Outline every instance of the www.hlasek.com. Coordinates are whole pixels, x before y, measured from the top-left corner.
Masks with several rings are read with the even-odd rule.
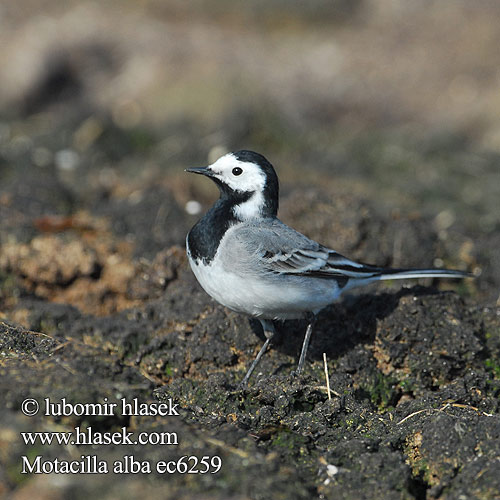
[[[68,460],[56,458],[45,459],[42,454],[34,457],[29,454],[21,456],[22,466],[21,473],[26,474],[106,474],[110,472],[117,474],[149,474],[153,472],[160,474],[196,474],[217,473],[222,467],[221,457],[205,455],[201,458],[185,455],[170,461],[159,460],[155,462],[137,459],[132,455],[127,455],[110,463],[96,455],[81,455],[79,460]],[[176,432],[133,432],[124,427],[117,431],[102,432],[94,430],[90,426],[83,430],[79,426],[70,431],[46,431],[20,432],[21,438],[26,446],[52,445],[65,446],[82,446],[117,445],[126,446],[147,445],[176,446],[180,443]],[[135,398],[129,402],[123,397],[119,403],[110,403],[105,397],[103,403],[70,403],[64,398],[56,402],[46,397],[43,402],[43,415],[48,416],[124,416],[178,416],[178,404],[174,404],[171,398],[165,403],[141,403]],[[26,416],[35,416],[42,409],[37,399],[29,398],[22,401],[21,410]]]

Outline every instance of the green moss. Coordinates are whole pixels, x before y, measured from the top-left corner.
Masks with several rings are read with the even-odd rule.
[[[299,452],[303,446],[305,446],[307,439],[303,436],[294,433],[288,429],[282,429],[273,436],[271,443],[273,447],[284,448],[290,451]]]
[[[413,466],[414,475],[423,479],[424,482],[428,484],[431,479],[431,477],[430,468],[428,463],[425,459],[421,458],[422,459],[417,460]]]
[[[500,380],[500,361],[496,359],[490,358],[489,358],[485,360],[485,366],[487,370],[488,371],[492,373],[495,379]]]
[[[396,380],[392,377],[386,376],[379,372],[377,372],[373,385],[367,387],[366,389],[370,396],[372,403],[378,406],[380,410],[386,410],[391,407],[396,395],[395,387],[398,385]]]
[[[414,382],[409,380],[410,379],[405,379],[401,381],[400,380],[399,385],[403,392],[408,393],[413,393],[415,387]]]
[[[359,418],[355,417],[348,417],[343,421],[341,422],[341,426],[345,426],[348,430],[353,430],[357,428],[359,424]]]

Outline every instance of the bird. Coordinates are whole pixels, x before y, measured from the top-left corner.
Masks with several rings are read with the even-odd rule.
[[[188,173],[200,174],[212,180],[219,187],[220,197],[202,218],[192,227],[186,238],[186,248],[189,264],[201,287],[215,300],[231,310],[259,320],[264,331],[265,341],[240,384],[245,387],[276,334],[274,323],[276,320],[307,319],[307,326],[295,375],[300,375],[303,369],[314,324],[319,311],[336,301],[348,290],[382,280],[417,278],[463,278],[471,276],[466,271],[445,269],[407,269],[385,268],[354,261],[298,232],[278,219],[279,193],[279,182],[274,166],[262,155],[248,149],[225,154],[209,166],[184,169]]]

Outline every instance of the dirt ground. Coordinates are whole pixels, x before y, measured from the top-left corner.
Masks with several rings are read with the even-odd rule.
[[[500,499],[500,191],[499,8],[493,3],[427,2],[421,7],[386,0],[321,2],[313,9],[300,2],[260,2],[237,9],[228,2],[199,0],[189,9],[183,2],[69,2],[24,0],[0,5],[0,268],[0,498],[31,498],[306,499]],[[434,280],[385,284],[350,295],[320,313],[303,376],[293,376],[306,324],[297,320],[278,324],[278,337],[245,391],[237,387],[264,340],[259,324],[219,306],[201,290],[185,261],[184,235],[218,195],[212,187],[182,169],[205,164],[227,150],[244,148],[261,151],[274,163],[281,180],[280,218],[313,238],[361,261],[397,267],[443,266],[471,271],[477,278],[454,282]],[[217,473],[182,473],[22,474],[23,459],[78,461],[90,455],[110,465],[127,457],[151,466],[189,456],[222,460]],[[21,405],[28,398],[74,404],[133,401],[177,407],[171,415],[22,415]],[[178,443],[119,445],[25,444],[21,431],[71,432],[76,428],[97,432],[176,433]]]

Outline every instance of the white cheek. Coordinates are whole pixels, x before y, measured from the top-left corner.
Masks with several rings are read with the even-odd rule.
[[[213,164],[212,170],[220,180],[226,184],[232,189],[236,191],[262,191],[265,185],[266,178],[264,173],[256,166],[250,163],[236,161],[231,155],[227,157],[223,157]],[[241,168],[244,172],[239,176],[235,176],[232,172],[234,168]]]
[[[222,173],[218,176],[220,180],[230,187],[232,190],[237,191],[245,191],[247,188],[240,182],[231,175],[226,175]]]

